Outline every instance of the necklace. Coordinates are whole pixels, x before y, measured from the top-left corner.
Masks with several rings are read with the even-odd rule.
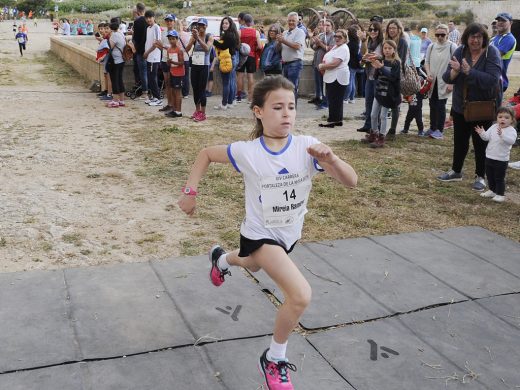
[[[283,139],[288,138],[288,134],[284,136],[270,136],[263,134],[264,139],[265,138],[278,139]]]

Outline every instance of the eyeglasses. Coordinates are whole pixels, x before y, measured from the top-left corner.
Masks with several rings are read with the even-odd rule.
[[[435,37],[439,38],[440,37],[444,37],[447,35],[445,34],[441,33],[439,34],[435,34]]]
[[[378,32],[379,30],[373,28],[369,28],[368,31],[369,32]]]

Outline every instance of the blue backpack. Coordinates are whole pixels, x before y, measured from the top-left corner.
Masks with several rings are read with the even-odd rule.
[[[268,71],[281,71],[282,67],[281,60],[281,53],[276,50],[276,42],[273,42],[264,47],[261,57],[260,62],[260,69],[265,72]]]

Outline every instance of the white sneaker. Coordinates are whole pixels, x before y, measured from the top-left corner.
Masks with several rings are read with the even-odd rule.
[[[491,199],[496,202],[501,203],[505,201],[505,196],[500,195],[496,195]]]
[[[516,162],[509,163],[508,166],[513,169],[520,170],[520,161],[516,161]]]
[[[486,191],[480,194],[481,197],[488,198],[492,198],[496,196],[496,195],[493,191],[489,190]]]
[[[355,100],[351,99],[353,100],[348,100],[348,104],[355,104]]]
[[[148,97],[144,102],[145,104],[149,104],[157,99],[153,97]]]
[[[214,109],[217,110],[227,110],[228,108],[227,104],[226,106],[224,106],[220,104],[221,105],[214,106]]]
[[[161,106],[163,104],[163,100],[161,99],[156,99],[152,101],[149,104],[149,106]]]

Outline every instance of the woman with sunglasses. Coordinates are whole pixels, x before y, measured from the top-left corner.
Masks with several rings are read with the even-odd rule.
[[[365,122],[363,126],[356,131],[369,133],[371,129],[371,114],[375,93],[376,80],[374,76],[375,74],[375,68],[371,65],[374,59],[382,57],[382,44],[384,40],[382,29],[382,25],[378,22],[372,22],[368,29],[368,37],[366,41],[362,42],[362,46],[361,51],[363,54],[362,60],[365,65],[366,76],[365,91]]]
[[[425,135],[435,139],[443,139],[443,133],[446,116],[446,102],[453,89],[452,85],[447,83],[443,80],[442,75],[447,68],[450,60],[457,47],[455,44],[447,39],[448,29],[447,25],[441,24],[436,27],[435,32],[436,42],[430,44],[426,51],[424,68],[427,74],[428,81],[433,83],[428,93],[430,112],[430,128]]]
[[[278,75],[282,73],[281,53],[277,44],[276,36],[282,32],[281,26],[277,23],[276,23],[269,27],[267,38],[267,42],[263,49],[260,61],[260,68],[264,73],[265,76],[272,75]]]
[[[324,55],[323,62],[319,64],[318,69],[324,73],[323,77],[326,87],[326,95],[328,100],[329,114],[327,123],[318,124],[321,127],[332,128],[336,126],[343,126],[343,100],[350,77],[348,65],[350,57],[349,50],[347,46],[348,38],[348,34],[346,30],[338,29],[334,34],[335,45]]]
[[[391,19],[388,23],[386,29],[386,39],[392,40],[396,43],[397,47],[397,52],[401,61],[401,65],[403,66],[407,63],[409,56],[409,45],[405,36],[404,29],[402,23],[397,19]],[[394,109],[392,109],[392,118],[390,127],[388,131],[387,139],[391,139],[395,136],[397,124],[399,118],[400,108],[400,104]]]

